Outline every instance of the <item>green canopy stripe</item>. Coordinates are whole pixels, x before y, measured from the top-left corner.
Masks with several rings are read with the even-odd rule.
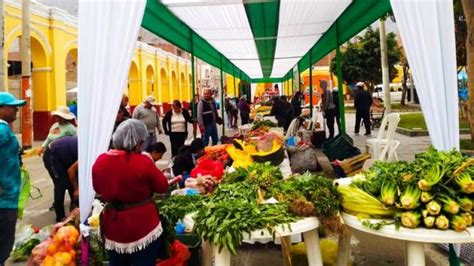
[[[284,78],[261,78],[257,79],[253,79],[252,78],[251,83],[276,83],[283,82],[284,80]]]
[[[298,63],[298,68],[302,71],[308,68],[310,61],[309,53],[312,52],[312,64],[317,62],[336,48],[336,44],[341,45],[345,42],[370,25],[379,18],[391,10],[390,0],[354,0],[349,6],[308,52],[305,56],[302,57]],[[336,31],[336,23],[338,27],[338,31]]]
[[[270,77],[272,70],[276,47],[279,21],[279,16],[280,0],[276,1],[269,1],[257,3],[252,2],[244,4],[245,9],[247,16],[254,38],[262,70],[263,77]]]

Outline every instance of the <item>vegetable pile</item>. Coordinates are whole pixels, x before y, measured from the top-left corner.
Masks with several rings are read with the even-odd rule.
[[[408,228],[416,228],[422,226],[426,228],[434,228],[442,230],[452,229],[456,231],[463,231],[472,225],[472,221],[474,194],[474,158],[468,158],[456,151],[442,152],[430,147],[426,152],[419,154],[413,163],[401,162],[377,162],[368,170],[359,175],[354,176],[352,184],[348,186],[342,185],[337,188],[342,196],[342,207],[346,213],[381,218],[394,218],[396,223]],[[373,228],[381,228],[375,225],[366,222],[363,224]]]
[[[189,197],[171,197],[158,203],[161,217],[171,227],[187,214],[194,212],[194,230],[200,237],[221,249],[225,247],[234,254],[242,241],[244,232],[249,233],[258,229],[265,229],[274,236],[276,226],[282,224],[289,224],[307,216],[318,216],[319,220],[329,219],[337,215],[340,204],[340,198],[336,189],[333,185],[332,181],[320,176],[315,176],[309,173],[291,177],[285,181],[279,168],[268,163],[263,164],[253,163],[246,168],[240,167],[231,173],[226,173],[222,179],[221,184],[213,193],[206,197],[201,196],[197,198]]]

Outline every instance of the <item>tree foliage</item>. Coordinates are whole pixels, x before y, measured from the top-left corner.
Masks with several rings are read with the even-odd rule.
[[[348,84],[360,81],[365,82],[369,88],[373,88],[377,84],[382,83],[381,54],[379,29],[374,30],[372,27],[368,27],[365,33],[361,36],[356,37],[353,41],[348,42],[341,50],[341,64],[343,80]],[[395,33],[387,33],[387,45],[389,69],[389,77],[390,81],[394,79],[398,73],[395,65],[400,62],[401,54],[397,41]],[[336,58],[333,58],[331,65],[331,71],[336,74]]]

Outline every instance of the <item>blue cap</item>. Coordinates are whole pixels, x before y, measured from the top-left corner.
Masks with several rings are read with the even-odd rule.
[[[24,100],[17,100],[11,93],[5,92],[0,92],[0,106],[22,106],[26,104],[26,101]]]

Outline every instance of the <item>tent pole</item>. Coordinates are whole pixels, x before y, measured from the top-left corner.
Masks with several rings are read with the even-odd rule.
[[[195,84],[195,64],[194,49],[193,34],[191,31],[191,66],[192,86],[192,95],[191,100],[192,114],[193,120],[196,124],[197,116],[196,114],[197,110],[197,104],[195,100],[195,89],[196,91]],[[194,138],[196,137],[194,133]]]
[[[221,91],[221,104],[220,109],[221,107],[221,113],[222,121],[225,121],[224,110],[224,105],[225,107],[224,100],[225,102],[224,95],[225,91],[224,90],[224,78],[222,68],[222,56],[221,54],[220,61],[220,73]],[[222,123],[222,136],[225,136],[225,123],[226,122]]]
[[[313,94],[312,71],[312,54],[310,49],[309,56],[309,63],[310,61],[309,70],[309,93],[310,111],[310,116],[312,119],[313,113],[313,97],[312,99]]]
[[[338,85],[338,94],[339,108],[341,128],[342,133],[346,133],[345,107],[344,104],[343,81],[342,76],[342,71],[340,55],[340,47],[339,40],[338,35],[339,37],[337,22],[336,24],[336,66]]]
[[[237,95],[236,92],[235,72],[235,68],[233,65],[232,69],[233,85],[233,93],[235,97]]]

